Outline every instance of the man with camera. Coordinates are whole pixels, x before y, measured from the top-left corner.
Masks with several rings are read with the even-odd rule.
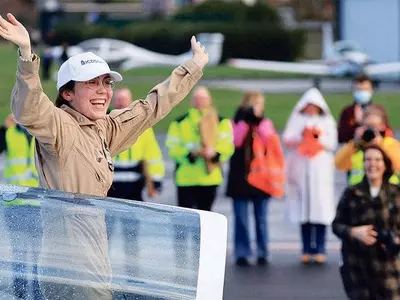
[[[399,184],[400,182],[399,178],[396,173],[400,172],[400,142],[396,140],[392,137],[387,135],[387,127],[385,123],[385,116],[383,111],[377,106],[372,104],[365,109],[362,121],[362,126],[356,129],[353,140],[351,140],[338,151],[335,157],[335,166],[339,171],[349,172],[348,181],[349,186],[361,182],[364,176],[363,164],[364,152],[365,147],[372,145],[380,146],[388,156],[392,162],[395,173],[390,179],[390,183]]]
[[[386,111],[383,105],[373,104],[372,100],[373,94],[373,85],[371,80],[368,76],[364,75],[359,75],[354,80],[354,91],[353,95],[354,99],[354,103],[345,107],[341,112],[338,124],[338,143],[347,143],[353,138],[355,133],[358,128],[362,127],[362,123],[363,117],[365,111],[369,106],[374,105],[382,111],[384,117],[384,121],[386,128],[386,136],[393,136],[393,133],[390,127]]]

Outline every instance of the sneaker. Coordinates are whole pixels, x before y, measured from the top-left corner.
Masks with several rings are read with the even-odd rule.
[[[258,265],[260,266],[264,266],[268,265],[268,260],[264,257],[258,257],[257,262]]]
[[[303,254],[301,257],[301,263],[303,264],[307,264],[311,263],[311,255],[309,254]]]
[[[317,254],[316,256],[315,254],[314,261],[318,264],[324,264],[326,261],[326,256],[323,254]]]
[[[240,267],[245,267],[250,265],[247,259],[245,258],[241,258],[243,257],[239,258],[236,261],[236,265]]]

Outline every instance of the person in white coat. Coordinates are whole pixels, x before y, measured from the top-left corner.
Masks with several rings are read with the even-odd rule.
[[[302,263],[309,263],[314,259],[318,263],[324,263],[326,259],[325,239],[326,233],[326,226],[331,224],[334,218],[336,205],[334,193],[334,152],[337,146],[337,131],[336,123],[322,94],[315,88],[310,88],[301,98],[294,108],[289,118],[283,133],[283,142],[287,149],[286,157],[288,182],[286,194],[289,221],[301,224],[301,231],[303,247],[301,259]]]

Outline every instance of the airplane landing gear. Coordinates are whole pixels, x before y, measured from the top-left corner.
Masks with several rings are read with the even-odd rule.
[[[320,89],[321,82],[321,78],[319,77],[315,77],[313,80],[313,87],[316,87],[314,88]]]
[[[376,90],[379,89],[381,81],[379,80],[372,80],[372,84],[374,89]]]

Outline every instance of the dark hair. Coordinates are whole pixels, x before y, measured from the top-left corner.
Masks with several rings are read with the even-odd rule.
[[[55,104],[56,107],[60,107],[65,104],[69,106],[70,105],[69,101],[65,100],[62,95],[64,91],[74,91],[75,85],[75,81],[72,81],[72,80],[68,82],[60,88],[56,99]]]
[[[382,155],[385,167],[385,171],[383,175],[383,180],[386,182],[388,182],[390,177],[394,174],[393,165],[392,161],[391,160],[387,155],[383,149],[377,145],[369,145],[364,148],[364,162],[365,160],[365,152],[371,149],[378,150],[381,154]]]
[[[371,82],[372,84],[372,81],[368,75],[364,74],[361,74],[357,75],[354,79],[354,83],[361,83],[367,81]]]

